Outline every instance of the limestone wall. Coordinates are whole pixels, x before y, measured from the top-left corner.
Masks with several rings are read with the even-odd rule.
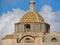
[[[44,42],[41,44],[36,44],[37,45],[60,45],[60,43],[58,42]],[[34,44],[36,43],[16,43],[13,45],[36,45]]]
[[[43,44],[41,45],[60,45],[60,42],[43,42]]]
[[[2,41],[2,45],[14,45],[12,44],[16,43],[16,39],[5,39],[3,40]]]

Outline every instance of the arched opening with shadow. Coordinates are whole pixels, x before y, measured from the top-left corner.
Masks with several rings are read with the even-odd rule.
[[[30,24],[25,24],[24,27],[24,32],[30,32],[30,28],[31,28]]]
[[[31,43],[32,42],[30,38],[26,38],[25,41],[25,43]]]
[[[30,35],[25,35],[27,36],[23,36],[19,41],[20,44],[20,42],[29,43],[34,42],[35,38],[34,37]]]
[[[29,29],[30,29],[30,24],[25,24],[25,27]]]
[[[52,38],[51,41],[53,42],[57,42],[57,39],[56,38]]]

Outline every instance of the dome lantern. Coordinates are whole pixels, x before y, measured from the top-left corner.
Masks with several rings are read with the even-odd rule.
[[[30,4],[30,11],[34,11],[35,9],[34,4],[35,6],[35,4],[34,0],[31,0],[29,4]]]

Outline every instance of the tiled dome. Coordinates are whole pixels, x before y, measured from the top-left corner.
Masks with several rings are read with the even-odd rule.
[[[20,22],[39,22],[44,23],[45,22],[42,16],[39,14],[35,12],[31,12],[31,11],[27,13],[21,18]]]

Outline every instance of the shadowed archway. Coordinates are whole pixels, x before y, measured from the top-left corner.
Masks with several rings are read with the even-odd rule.
[[[19,40],[18,41],[19,44],[24,38],[24,40],[27,39],[31,39],[33,42],[35,39],[36,38],[30,35],[25,35],[27,36],[24,36]]]

